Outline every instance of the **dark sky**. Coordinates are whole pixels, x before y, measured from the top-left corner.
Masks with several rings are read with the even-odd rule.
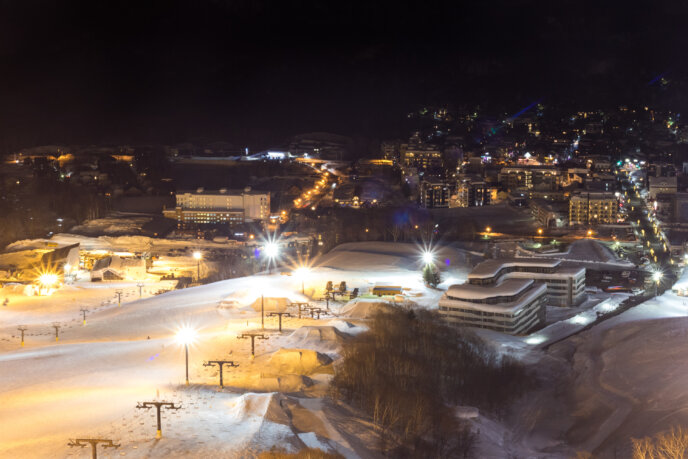
[[[320,130],[365,136],[388,135],[398,129],[403,113],[422,103],[474,104],[514,111],[536,99],[558,104],[604,105],[648,95],[648,82],[661,72],[677,82],[684,78],[687,9],[681,1],[529,1],[419,2],[407,7],[398,2],[220,0],[57,1],[0,1],[0,131],[2,149],[38,143],[115,142],[175,142],[205,138],[256,144],[275,141],[294,133]]]

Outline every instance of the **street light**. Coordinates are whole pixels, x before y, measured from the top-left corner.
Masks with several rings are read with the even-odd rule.
[[[177,331],[176,338],[177,342],[184,345],[185,349],[186,378],[186,385],[189,385],[188,357],[188,346],[194,342],[197,334],[195,330],[187,326],[184,326]]]
[[[538,228],[537,231],[538,235],[542,235],[543,234],[543,230],[542,228]]]
[[[422,256],[423,262],[427,265],[433,264],[434,260],[434,256],[432,252],[428,250],[427,250],[423,252]]]
[[[268,258],[268,272],[272,271],[271,270],[271,266],[275,261],[279,254],[279,247],[277,243],[273,241],[267,241],[263,248],[265,256]]]
[[[302,294],[306,295],[305,294],[305,277],[310,273],[310,269],[305,266],[303,266],[298,268],[294,271],[297,276],[301,279],[302,285]]]
[[[195,251],[193,254],[193,258],[197,260],[197,281],[201,282],[200,281],[200,262],[202,258],[202,253],[199,251]]]
[[[653,273],[652,278],[655,282],[655,298],[658,294],[658,286],[660,282],[663,277],[663,273],[658,270]]]

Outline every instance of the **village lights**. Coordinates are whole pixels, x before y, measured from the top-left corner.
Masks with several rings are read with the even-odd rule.
[[[184,345],[185,349],[186,380],[186,385],[189,385],[188,356],[188,346],[194,342],[198,333],[193,329],[187,326],[184,326],[178,330],[176,335],[176,339],[178,343]]]

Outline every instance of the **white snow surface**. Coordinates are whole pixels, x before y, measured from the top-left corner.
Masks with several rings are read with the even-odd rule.
[[[331,312],[320,319],[283,317],[284,334],[277,331],[277,317],[265,317],[267,340],[256,340],[256,359],[249,358],[250,340],[236,339],[243,332],[261,328],[260,314],[247,307],[261,294],[308,302],[325,309],[325,301],[319,301],[327,281],[346,280],[348,287],[365,289],[380,282],[393,282],[404,287],[404,295],[423,307],[435,307],[442,290],[428,289],[422,283],[415,245],[364,243],[341,248],[314,265],[305,285],[306,295],[301,295],[301,278],[273,274],[234,279],[153,296],[157,290],[171,288],[168,284],[147,280],[140,299],[136,283],[90,283],[83,280],[63,287],[50,297],[27,297],[6,288],[0,294],[10,300],[8,307],[0,307],[0,419],[8,420],[0,430],[0,457],[81,457],[86,451],[65,446],[70,438],[109,437],[122,445],[119,449],[99,449],[99,457],[246,457],[277,445],[293,451],[308,445],[336,450],[348,457],[366,456],[358,440],[334,428],[347,423],[329,421],[320,399],[275,393],[270,387],[293,387],[285,392],[297,390],[298,375],[269,376],[272,355],[281,348],[313,350],[337,358],[337,341],[365,330],[365,326],[336,316],[344,302],[330,303]],[[135,409],[137,402],[161,399],[181,403],[183,409],[163,413],[163,438],[155,440],[154,412]],[[149,244],[150,240],[141,237],[89,238],[61,235],[62,239],[133,249],[135,244]],[[197,339],[189,346],[189,374],[192,386],[184,386],[184,348],[175,341],[175,332],[186,325],[198,330]],[[446,248],[441,253],[450,263],[444,274],[449,283],[461,282],[470,268],[461,264],[461,252]],[[202,366],[204,360],[222,358],[234,360],[241,366],[225,370],[225,390],[217,391],[218,371]],[[319,420],[295,430],[285,407],[310,413]],[[17,325],[26,325],[25,347],[20,346]],[[327,381],[328,374],[311,376],[317,385]],[[55,342],[53,323],[61,324],[59,342]],[[115,291],[122,290],[122,306],[118,308]],[[241,384],[258,388],[260,393],[240,388]],[[87,308],[86,324],[82,324],[81,308]],[[28,241],[14,245],[17,249],[32,245]],[[367,250],[376,252],[363,257]],[[375,259],[374,267],[366,264]]]

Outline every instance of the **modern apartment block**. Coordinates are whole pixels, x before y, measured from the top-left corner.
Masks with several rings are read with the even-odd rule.
[[[451,286],[439,301],[439,312],[448,322],[480,328],[485,328],[514,335],[526,333],[545,322],[545,309],[547,288],[545,284],[526,279],[509,279],[497,285],[487,286],[474,285],[469,283]]]
[[[569,201],[569,225],[583,225],[606,224],[616,223],[618,219],[618,199],[614,193],[602,192],[583,192],[572,195]]]
[[[561,260],[545,258],[514,258],[512,259],[490,259],[476,265],[468,276],[468,283],[475,285],[496,285],[506,279],[516,278],[521,279],[531,279],[545,283],[547,286],[548,304],[565,307],[577,306],[585,300],[585,267],[567,267],[561,266]]]
[[[568,306],[577,306],[585,300],[585,268],[571,267],[561,267],[561,260],[541,259],[491,259],[478,264],[469,275],[465,284],[451,286],[439,301],[439,313],[450,322],[473,327],[486,328],[510,334],[520,334],[525,333],[545,322],[545,305]]]

